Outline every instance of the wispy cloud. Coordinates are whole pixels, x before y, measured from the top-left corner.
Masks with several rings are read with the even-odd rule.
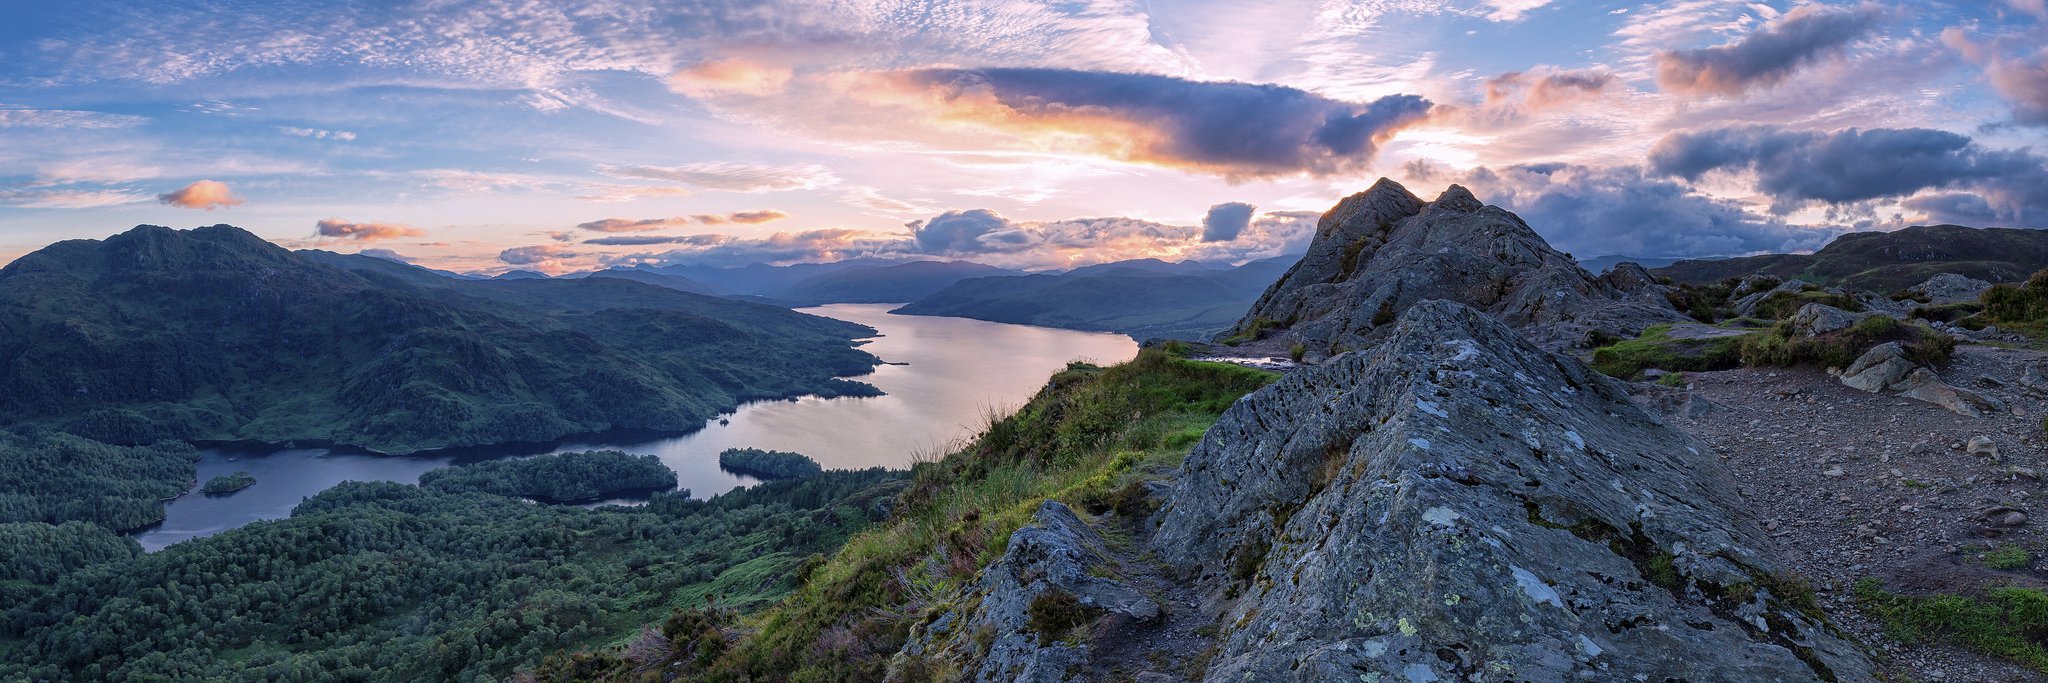
[[[667,181],[704,189],[751,193],[815,189],[837,183],[838,179],[832,172],[817,164],[803,164],[780,166],[727,162],[701,162],[671,166],[641,165],[602,165],[597,168],[601,173],[618,178]]]
[[[0,128],[91,129],[107,129],[130,128],[146,124],[150,119],[139,116],[80,110],[32,108],[15,105],[0,105]]]
[[[402,224],[382,222],[353,222],[338,218],[327,218],[316,222],[316,234],[322,237],[366,241],[426,236],[427,232],[422,229]]]

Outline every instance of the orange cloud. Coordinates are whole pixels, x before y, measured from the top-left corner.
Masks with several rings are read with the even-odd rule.
[[[787,218],[788,214],[780,211],[769,209],[735,212],[727,214],[698,214],[691,217],[698,222],[705,224],[724,224],[728,223],[747,224],[759,224]]]
[[[669,87],[675,92],[694,97],[703,97],[733,94],[760,96],[771,95],[783,90],[795,76],[790,68],[765,65],[738,59],[725,59],[702,62],[676,71],[668,80]]]
[[[1533,111],[1550,109],[1579,99],[1597,97],[1619,82],[1615,74],[1605,69],[1558,70],[1545,67],[1527,72],[1509,72],[1488,80],[1485,85],[1485,103],[1490,106],[1501,106],[1519,103],[1523,109]]]
[[[362,241],[370,241],[410,237],[421,237],[427,234],[425,230],[401,224],[374,222],[356,223],[337,218],[320,219],[316,224],[317,234],[324,237],[351,239]]]
[[[577,224],[577,227],[586,230],[611,233],[648,231],[688,224],[690,219],[678,218],[629,219],[623,218],[609,218]]]
[[[158,200],[163,204],[188,208],[209,210],[240,205],[245,201],[234,195],[226,184],[211,180],[200,180],[170,193],[159,195]]]

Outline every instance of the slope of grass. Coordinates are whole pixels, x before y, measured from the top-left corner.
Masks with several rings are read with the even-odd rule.
[[[2048,633],[2048,594],[2038,589],[2010,587],[1989,589],[1981,595],[1940,594],[1920,596],[1891,593],[1876,579],[1865,578],[1854,585],[1853,593],[1860,607],[1877,618],[1892,636],[1909,641],[1937,639],[2016,662],[2042,673],[2048,673],[2048,648],[2044,648],[2043,636]]]
[[[1740,365],[1739,347],[1743,338],[1735,336],[1694,340],[1677,340],[1669,337],[1670,324],[1658,324],[1648,328],[1638,337],[1595,349],[1592,355],[1592,367],[1601,372],[1621,379],[1633,379],[1644,370],[1653,368],[1671,371],[1710,371],[1734,368]]]
[[[742,638],[708,661],[628,662],[612,652],[587,655],[586,661],[613,660],[604,674],[565,664],[558,671],[581,671],[576,677],[634,680],[627,670],[640,665],[656,671],[675,663],[686,680],[815,682],[880,679],[888,658],[900,648],[916,618],[953,600],[980,569],[1001,555],[1011,533],[1026,523],[1039,503],[1052,498],[1095,512],[1133,504],[1136,481],[1176,466],[1212,422],[1239,397],[1269,383],[1276,375],[1232,365],[1191,361],[1155,347],[1124,364],[1105,368],[1076,363],[1054,376],[1042,392],[1014,415],[994,420],[978,439],[940,460],[917,465],[890,521],[857,534],[834,554],[801,571],[803,585],[781,603],[748,620]]]

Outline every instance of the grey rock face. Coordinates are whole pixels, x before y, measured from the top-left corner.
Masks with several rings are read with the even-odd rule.
[[[892,667],[889,680],[905,680],[909,658],[940,659],[973,667],[973,680],[984,683],[1032,682],[1047,683],[1082,680],[1089,655],[1088,644],[1063,642],[1058,634],[1038,634],[1031,625],[1031,605],[1047,594],[1071,597],[1089,613],[1143,623],[1159,616],[1160,606],[1125,582],[1103,576],[1110,556],[1100,535],[1064,504],[1046,500],[1034,514],[1033,523],[1013,533],[1002,557],[980,573],[962,605],[914,628],[908,643]]]
[[[1799,309],[1790,320],[1794,333],[1809,337],[1825,334],[1848,328],[1869,314],[1853,313],[1823,304],[1809,303]]]
[[[1903,347],[1896,341],[1872,347],[1840,373],[1839,379],[1843,384],[1864,391],[1897,395],[1934,404],[1956,413],[1972,417],[1981,417],[1987,412],[2002,412],[2007,409],[2002,402],[1975,392],[1947,384],[1932,370],[1908,359]]]
[[[1738,298],[1730,305],[1736,314],[1742,316],[1755,316],[1759,305],[1765,300],[1778,293],[1798,293],[1806,290],[1812,284],[1797,280],[1786,280],[1771,288],[1751,293]],[[1745,280],[1745,285],[1754,284],[1754,279],[1760,276],[1751,276],[1752,279]]]
[[[1416,302],[1435,299],[1456,301],[1486,310],[1547,348],[1562,348],[1581,344],[1592,330],[1629,338],[1651,324],[1687,320],[1663,297],[1663,290],[1642,267],[1625,263],[1599,278],[1585,272],[1572,258],[1553,249],[1515,214],[1481,203],[1462,187],[1453,185],[1434,202],[1424,203],[1394,181],[1382,179],[1367,191],[1347,198],[1323,216],[1308,254],[1266,292],[1236,327],[1218,339],[1242,338],[1276,325],[1280,340],[1302,343],[1309,359],[1319,359],[1372,344],[1375,333]]]
[[[1942,273],[1931,277],[1926,281],[1909,289],[1910,291],[1926,295],[1930,298],[1929,305],[1935,305],[1977,301],[1982,293],[1991,287],[1992,283],[1953,273]]]
[[[1872,680],[1870,664],[1852,645],[1762,587],[1777,565],[1760,551],[1766,540],[1703,444],[1638,409],[1621,384],[1570,358],[1545,352],[1481,311],[1451,302],[1428,301],[1412,305],[1379,345],[1291,375],[1232,406],[1187,459],[1153,535],[1156,554],[1206,590],[1225,630],[1205,681],[1755,681]]]

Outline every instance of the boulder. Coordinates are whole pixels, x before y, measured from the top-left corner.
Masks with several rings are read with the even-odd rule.
[[[1033,602],[1043,599],[1066,600],[1069,608],[1092,618],[1113,617],[1132,622],[1147,622],[1160,616],[1160,605],[1126,583],[1117,579],[1102,537],[1063,503],[1047,500],[1035,511],[1032,523],[1012,533],[1003,556],[981,572],[967,592],[971,599],[914,627],[907,644],[892,662],[888,681],[913,680],[911,662],[941,660],[974,673],[971,679],[980,683],[1011,682],[1051,683],[1086,680],[1089,645],[1064,641],[1059,634],[1038,633],[1032,619]]]
[[[1992,283],[1953,273],[1941,273],[1933,276],[1920,284],[1908,289],[1911,293],[1923,295],[1930,300],[1926,304],[1935,305],[1977,301],[1983,292],[1992,287]]]
[[[1739,298],[1730,306],[1738,316],[1751,317],[1756,315],[1758,306],[1765,300],[1776,294],[1783,293],[1797,293],[1805,291],[1812,284],[1798,280],[1785,280],[1774,287],[1761,291],[1757,291]]]
[[[1423,202],[1394,181],[1382,179],[1367,191],[1345,199],[1323,216],[1307,254],[1260,298],[1238,324],[1217,339],[1238,342],[1269,335],[1281,349],[1299,342],[1311,362],[1371,345],[1401,312],[1421,301],[1435,299],[1457,301],[1490,312],[1546,348],[1565,348],[1583,344],[1594,331],[1613,337],[1634,337],[1651,324],[1689,320],[1665,299],[1663,287],[1642,267],[1625,263],[1599,278],[1581,269],[1573,258],[1554,249],[1515,214],[1484,204],[1463,187],[1453,185],[1433,202]]]
[[[2002,412],[2007,409],[2001,401],[1947,384],[1932,370],[1910,360],[1899,342],[1889,342],[1874,347],[1857,358],[1838,378],[1843,384],[1863,391],[1892,394],[1935,404],[1956,413],[1972,417],[1981,417],[1990,412]]]
[[[1151,544],[1158,557],[1196,586],[1224,629],[1204,681],[1704,680],[1727,681],[1874,680],[1871,664],[1850,642],[1766,587],[1781,565],[1765,551],[1767,539],[1704,444],[1641,410],[1621,384],[1566,356],[1547,352],[1480,310],[1443,300],[1410,305],[1378,345],[1292,374],[1234,404],[1189,455],[1163,509]]]
[[[2025,367],[2018,381],[2021,387],[2037,393],[2048,393],[2048,374],[2044,374],[2038,366],[2030,364]]]
[[[1987,435],[1977,435],[1968,440],[1965,447],[1965,453],[1972,455],[1984,457],[1997,461],[1999,455],[1999,450],[1996,445]]]
[[[1808,303],[1800,308],[1790,320],[1794,333],[1802,336],[1811,337],[1830,333],[1849,328],[1869,314],[1854,313],[1820,303]]]

